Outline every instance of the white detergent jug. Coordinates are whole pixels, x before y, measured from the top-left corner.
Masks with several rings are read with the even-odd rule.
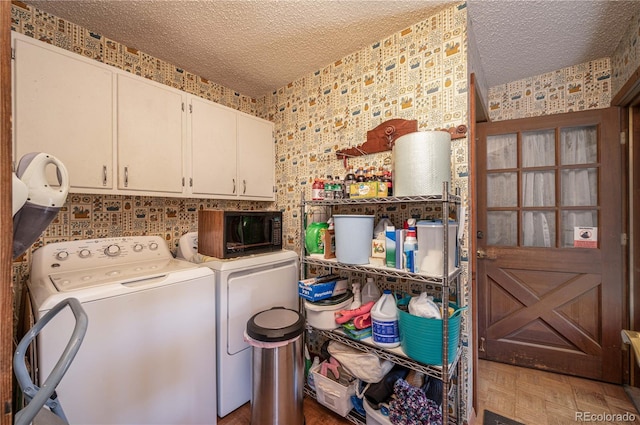
[[[398,314],[395,299],[390,290],[384,290],[383,294],[380,298],[374,305],[371,310],[373,342],[380,347],[389,348],[398,347],[400,344],[398,320]]]
[[[377,302],[381,296],[380,292],[373,278],[369,277],[366,279],[366,283],[361,293],[361,301],[363,305],[371,301]]]

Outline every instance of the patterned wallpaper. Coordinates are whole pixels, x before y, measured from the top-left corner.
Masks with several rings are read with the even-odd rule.
[[[488,112],[491,120],[496,121],[592,109],[606,108],[611,106],[611,101],[624,85],[640,67],[640,16],[635,16],[622,39],[610,58],[603,58],[490,88],[488,98]]]
[[[498,121],[576,111],[609,107],[611,102],[611,62],[609,57],[565,68],[544,74],[489,88],[488,103],[488,113],[491,121]]]
[[[276,207],[284,211],[284,239],[287,248],[298,250],[300,238],[300,206],[301,193],[310,198],[310,184],[315,176],[335,175],[344,176],[346,170],[335,154],[335,150],[364,143],[367,131],[392,118],[417,119],[419,130],[445,129],[467,123],[467,24],[465,3],[453,5],[420,22],[334,62],[279,89],[262,99],[251,99],[131,48],[126,47],[74,24],[15,1],[12,8],[12,29],[83,55],[242,111],[269,119],[275,123],[277,198]],[[273,207],[272,203],[120,196],[71,194],[55,222],[46,231],[39,243],[117,235],[155,234],[163,236],[173,249],[180,234],[195,229],[198,208],[260,208]],[[468,196],[468,155],[467,138],[452,141],[452,190],[458,189],[465,204]],[[401,205],[384,209],[398,221],[413,216],[430,217],[438,207]],[[350,165],[378,165],[391,162],[391,151],[349,159]],[[14,266],[16,287],[20,287],[28,272],[29,257]],[[464,261],[461,298],[469,300],[467,261]],[[463,240],[462,260],[467,260],[466,236]]]
[[[629,79],[640,67],[640,16],[635,16],[626,32],[615,51],[612,57],[613,78],[612,85],[612,97],[614,97]]]

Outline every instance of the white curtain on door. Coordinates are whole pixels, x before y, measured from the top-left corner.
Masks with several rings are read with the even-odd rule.
[[[560,177],[561,197],[561,206],[595,207],[597,203],[597,173],[595,168],[563,168],[559,177],[553,169],[526,171],[532,167],[554,167],[556,159],[555,130],[523,133],[521,151],[522,178],[521,182],[522,206],[529,208],[552,208],[556,206],[556,178]],[[563,129],[561,134],[560,159],[563,166],[569,165],[595,163],[597,156],[597,132],[595,127]],[[555,213],[550,210],[539,210],[529,210],[524,212],[522,218],[523,246],[555,247],[556,221]],[[513,168],[511,158],[515,158],[517,146],[513,143],[515,134],[492,136],[489,144],[488,157],[488,169]],[[573,228],[579,226],[597,226],[595,208],[577,211],[573,210],[564,211],[560,223],[563,229],[562,246],[573,246]],[[493,207],[512,207],[513,192],[487,189],[487,205]],[[500,226],[500,216],[507,218],[509,214],[493,214],[489,220],[493,222],[489,232],[505,232],[511,227],[507,224]],[[507,245],[517,245],[508,234],[493,234],[488,239]],[[492,178],[488,178],[487,184],[492,185]],[[493,175],[494,180],[503,176]],[[502,159],[495,152],[500,152]]]
[[[563,246],[573,246],[574,232],[574,227],[588,227],[597,226],[597,215],[594,208],[598,205],[597,192],[597,170],[593,168],[565,169],[562,174],[562,205],[577,207],[595,207],[588,210],[569,210],[564,213],[562,222],[563,230]],[[597,127],[579,127],[563,130],[561,134],[561,151],[562,165],[588,164],[597,162]]]
[[[543,171],[526,171],[527,168],[536,167],[553,166],[555,162],[555,137],[554,130],[534,133],[523,133],[522,138],[522,207],[555,207],[555,172],[547,170]],[[532,246],[550,247],[554,244],[555,230],[555,215],[547,211],[524,211],[522,219],[523,235],[523,246]]]

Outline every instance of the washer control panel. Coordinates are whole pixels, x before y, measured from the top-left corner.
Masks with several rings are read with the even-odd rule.
[[[194,267],[194,264],[174,259],[165,241],[160,236],[137,236],[71,241],[48,244],[35,251],[33,255],[32,270],[32,279],[44,278],[51,281],[58,290],[62,291],[114,282],[123,282],[150,275],[161,275],[175,270]]]
[[[43,251],[39,253],[40,261],[51,261],[51,267],[58,268],[58,271],[112,264],[114,259],[120,259],[124,261],[142,261],[165,258],[170,259],[172,256],[167,245],[160,236],[137,236],[71,241],[46,245],[35,252]]]

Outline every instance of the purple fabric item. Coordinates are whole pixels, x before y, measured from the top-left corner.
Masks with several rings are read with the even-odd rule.
[[[397,425],[434,425],[442,423],[442,413],[437,403],[427,398],[424,391],[420,388],[414,387],[403,379],[398,379],[394,385],[394,398],[389,404],[389,418],[392,424]]]

